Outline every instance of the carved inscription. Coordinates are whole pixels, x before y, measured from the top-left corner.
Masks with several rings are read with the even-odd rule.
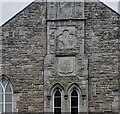
[[[67,75],[65,76],[70,75],[74,75],[75,73],[75,57],[58,57],[58,59],[57,70],[59,75]]]
[[[57,37],[58,41],[57,39],[58,43],[58,48],[65,48],[69,49],[70,48],[74,48],[74,47],[76,44],[76,38],[74,33],[72,33],[67,29],[66,29],[61,32],[63,33],[60,33]]]

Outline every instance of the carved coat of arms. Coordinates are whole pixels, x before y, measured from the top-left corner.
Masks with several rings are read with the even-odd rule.
[[[73,57],[59,57],[58,62],[58,74],[63,75],[69,75],[74,74],[75,70],[75,58]]]

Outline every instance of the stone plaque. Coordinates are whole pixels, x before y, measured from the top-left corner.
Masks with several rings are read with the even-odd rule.
[[[75,75],[75,57],[58,57],[57,64],[57,74],[61,76],[64,76],[62,75],[66,76]]]
[[[83,1],[81,0],[81,2],[77,2],[76,0],[71,0],[71,2],[64,2],[64,0],[60,1],[62,0],[56,0],[58,1],[54,0],[56,1],[52,0],[55,2],[48,2],[47,5],[47,9],[50,9],[48,10],[47,11],[47,19],[54,19],[52,20],[57,19],[74,19],[83,18],[84,14],[84,0]]]
[[[61,49],[66,48],[66,49],[73,48],[74,48],[76,44],[76,40],[75,29],[74,27],[69,28],[70,27],[67,28],[62,30],[62,32],[61,30],[57,36],[57,45],[58,43],[57,48]],[[71,31],[71,29],[72,29],[72,30]]]
[[[76,17],[75,16],[75,9],[74,11],[75,7],[75,3],[73,2],[59,2],[59,6],[58,15],[57,17],[61,19],[72,18]]]

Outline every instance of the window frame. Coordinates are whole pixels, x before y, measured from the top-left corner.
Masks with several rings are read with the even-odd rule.
[[[2,92],[0,92],[3,96],[3,98],[2,102],[0,102],[1,105],[2,103],[3,108],[2,106],[2,112],[6,112],[6,105],[11,105],[12,107],[11,111],[13,112],[13,87],[10,81],[4,79],[4,80],[0,81],[0,85],[2,88]],[[11,103],[10,101],[6,101],[6,95],[9,94],[12,96]],[[9,92],[6,91],[8,85],[9,86],[10,86],[11,91]],[[3,85],[3,82],[5,81],[5,85]]]
[[[61,110],[61,114],[62,112],[62,100],[63,96],[62,98],[62,93],[60,89],[55,89],[54,93],[53,94],[53,112],[55,112],[55,104],[54,106],[55,102],[54,104],[55,100],[54,102],[55,96],[55,94],[57,90],[60,92],[61,96],[61,108],[60,106]]]
[[[79,99],[80,101],[80,96],[79,91],[75,88],[74,88],[70,91],[70,95],[68,96],[70,96],[69,101],[70,99],[70,114],[71,112],[71,107],[72,109],[71,104],[71,95],[74,90],[76,90],[76,91],[78,95],[78,114],[80,111],[80,107],[79,109],[80,103]]]

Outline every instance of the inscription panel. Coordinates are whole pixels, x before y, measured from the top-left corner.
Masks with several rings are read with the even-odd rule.
[[[57,60],[57,74],[61,76],[68,76],[75,75],[75,57],[58,57]]]
[[[59,0],[56,1],[58,2],[48,2],[47,5],[47,9],[50,9],[48,10],[47,11],[47,19],[53,19],[51,20],[58,19],[64,19],[75,18],[73,19],[83,18],[84,16],[84,1],[81,0],[81,2],[76,2],[76,0],[74,0],[70,2],[66,2]]]

